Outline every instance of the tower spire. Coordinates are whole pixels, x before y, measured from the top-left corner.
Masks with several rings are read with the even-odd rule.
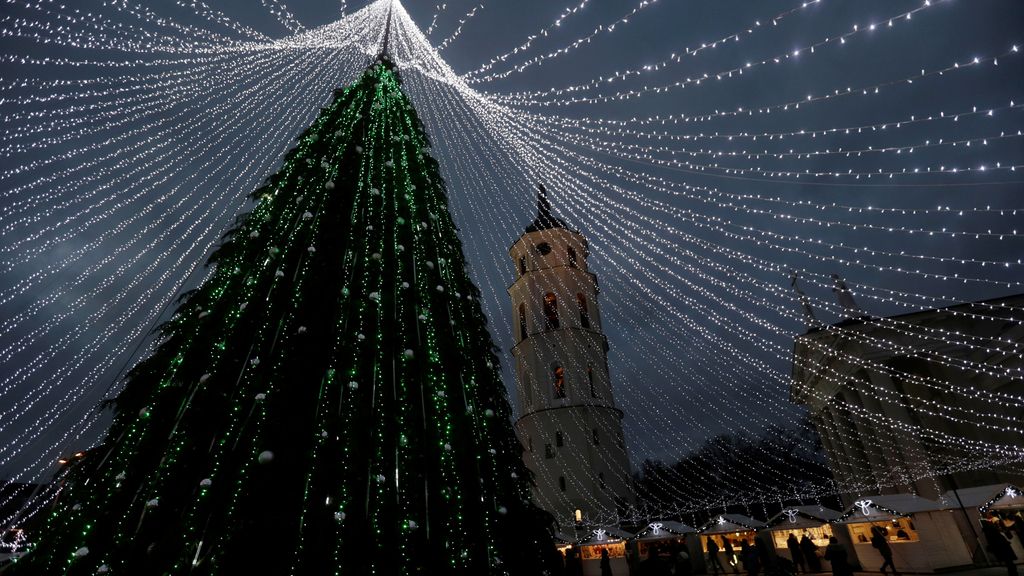
[[[568,228],[564,222],[552,214],[550,201],[548,200],[545,186],[541,183],[537,183],[537,215],[535,219],[526,229],[527,232],[557,228]]]
[[[542,183],[537,183],[537,200],[538,218],[545,219],[551,219],[551,206],[547,197],[546,188]]]

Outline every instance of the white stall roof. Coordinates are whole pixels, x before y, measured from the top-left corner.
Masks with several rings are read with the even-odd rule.
[[[684,535],[696,533],[696,529],[688,525],[679,522],[664,520],[658,520],[650,523],[636,535],[636,539],[647,541],[652,540],[669,539]]]
[[[945,492],[942,496],[950,507],[958,507],[961,501],[965,508],[976,508],[988,505],[986,509],[1024,508],[1024,494],[1018,487],[1004,483],[958,489],[955,494],[953,490]],[[959,502],[956,496],[959,495]]]
[[[720,514],[709,519],[698,531],[703,534],[719,534],[757,530],[767,526],[765,523],[743,515],[735,514]]]
[[[593,530],[583,539],[578,543],[581,545],[597,545],[629,539],[634,535],[614,527],[607,527]]]
[[[842,516],[835,521],[842,523],[851,523],[883,521],[920,512],[943,510],[950,506],[911,494],[896,494],[894,495],[885,495],[867,496],[859,498],[843,512]]]
[[[767,521],[770,530],[780,530],[818,527],[825,523],[830,522],[840,517],[841,513],[835,510],[815,505],[789,506]]]

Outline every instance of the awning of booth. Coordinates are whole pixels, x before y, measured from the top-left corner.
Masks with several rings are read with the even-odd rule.
[[[918,512],[938,511],[950,508],[949,507],[932,500],[909,494],[897,494],[893,495],[881,495],[859,498],[838,517],[832,522],[841,523],[880,522],[908,516]]]
[[[960,489],[955,492],[951,490],[944,493],[942,498],[952,507],[958,507],[962,504],[965,508],[979,508],[983,512],[989,510],[1017,509],[1024,508],[1024,494],[1018,487],[1008,484],[993,484],[989,485]]]
[[[658,520],[650,523],[642,530],[635,535],[636,540],[647,541],[670,539],[677,538],[683,536],[696,533],[696,529],[690,526],[679,522],[664,520]]]
[[[792,506],[781,511],[767,521],[767,530],[786,530],[818,527],[826,523],[832,522],[840,517],[841,513],[835,510],[815,505],[806,505],[804,506]]]
[[[743,515],[735,514],[721,514],[709,519],[702,527],[697,530],[699,533],[707,535],[718,534],[753,531],[768,527],[765,523]]]
[[[579,546],[601,545],[619,541],[627,540],[633,537],[633,534],[626,532],[615,527],[608,527],[593,530],[587,537],[578,542]]]

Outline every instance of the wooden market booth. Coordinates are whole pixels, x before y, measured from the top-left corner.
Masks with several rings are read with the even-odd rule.
[[[651,547],[656,547],[662,556],[669,557],[672,552],[678,548],[685,548],[691,559],[691,563],[696,567],[701,564],[702,551],[696,529],[690,526],[679,522],[666,520],[658,520],[651,522],[634,536],[635,552],[638,562],[648,558],[648,552]]]
[[[608,549],[613,574],[627,575],[630,573],[626,554],[626,544],[634,535],[614,527],[605,527],[592,530],[588,536],[577,543],[582,558],[584,576],[600,576],[601,572],[600,567],[601,549]]]
[[[873,526],[882,529],[892,551],[896,570],[900,572],[933,572],[972,566],[971,553],[960,532],[951,507],[911,494],[869,496],[859,498],[833,523],[845,526],[852,540],[853,551],[849,560],[858,561],[864,571],[876,571],[884,562],[879,552],[870,542]]]
[[[818,549],[819,560],[824,571],[831,571],[830,563],[821,557],[829,543],[829,538],[835,536],[849,547],[849,537],[842,531],[835,531],[831,522],[839,518],[842,514],[835,510],[815,505],[800,505],[784,509],[767,521],[767,527],[762,531],[769,535],[771,543],[777,556],[791,560],[793,559],[788,546],[788,537],[793,534],[798,541],[806,535]]]
[[[961,516],[966,516],[966,521],[970,522],[971,526],[961,525],[961,533],[972,549],[979,547],[978,538],[980,524],[987,512],[992,512],[1007,528],[1016,523],[1024,523],[1024,494],[1016,485],[1002,483],[947,491],[941,497],[947,504],[958,508],[962,507]],[[1024,546],[1019,538],[1013,538],[1010,542],[1019,562],[1024,558]],[[984,563],[984,556],[975,553],[975,559]],[[980,548],[984,548],[986,544],[981,538]]]
[[[752,546],[757,536],[757,531],[766,527],[765,523],[743,515],[735,514],[721,514],[711,518],[702,526],[698,529],[699,537],[699,550],[707,565],[708,559],[708,541],[713,540],[717,543],[719,548],[718,557],[723,566],[729,566],[736,568],[740,563],[739,557],[741,546],[741,542],[746,541]],[[727,540],[732,549],[732,555],[727,552]]]

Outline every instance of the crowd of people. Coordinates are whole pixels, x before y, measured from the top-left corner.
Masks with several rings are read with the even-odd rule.
[[[828,561],[835,576],[853,576],[853,567],[850,552],[836,537],[830,535],[828,545],[822,550],[805,532],[800,539],[791,532],[786,541],[790,559],[776,553],[770,542],[763,538],[743,539],[720,538],[706,537],[705,544],[707,554],[703,562],[709,575],[742,574],[749,576],[765,576],[823,572],[822,558]],[[695,565],[685,538],[675,542],[667,544],[650,543],[646,545],[646,554],[641,558],[636,548],[627,551],[626,556],[631,569],[628,575],[614,573],[611,556],[606,548],[600,550],[600,576],[690,576],[695,573]],[[1006,567],[1008,576],[1018,576],[1017,557],[1012,545],[1014,539],[1024,543],[1024,518],[1019,514],[1000,517],[990,512],[982,519],[982,533],[986,550],[991,561]],[[892,574],[898,576],[886,527],[873,526],[871,530],[870,545],[877,550],[883,563],[877,569],[884,575]],[[560,556],[558,564],[564,567],[564,576],[584,576],[583,559],[578,548],[570,547]]]

